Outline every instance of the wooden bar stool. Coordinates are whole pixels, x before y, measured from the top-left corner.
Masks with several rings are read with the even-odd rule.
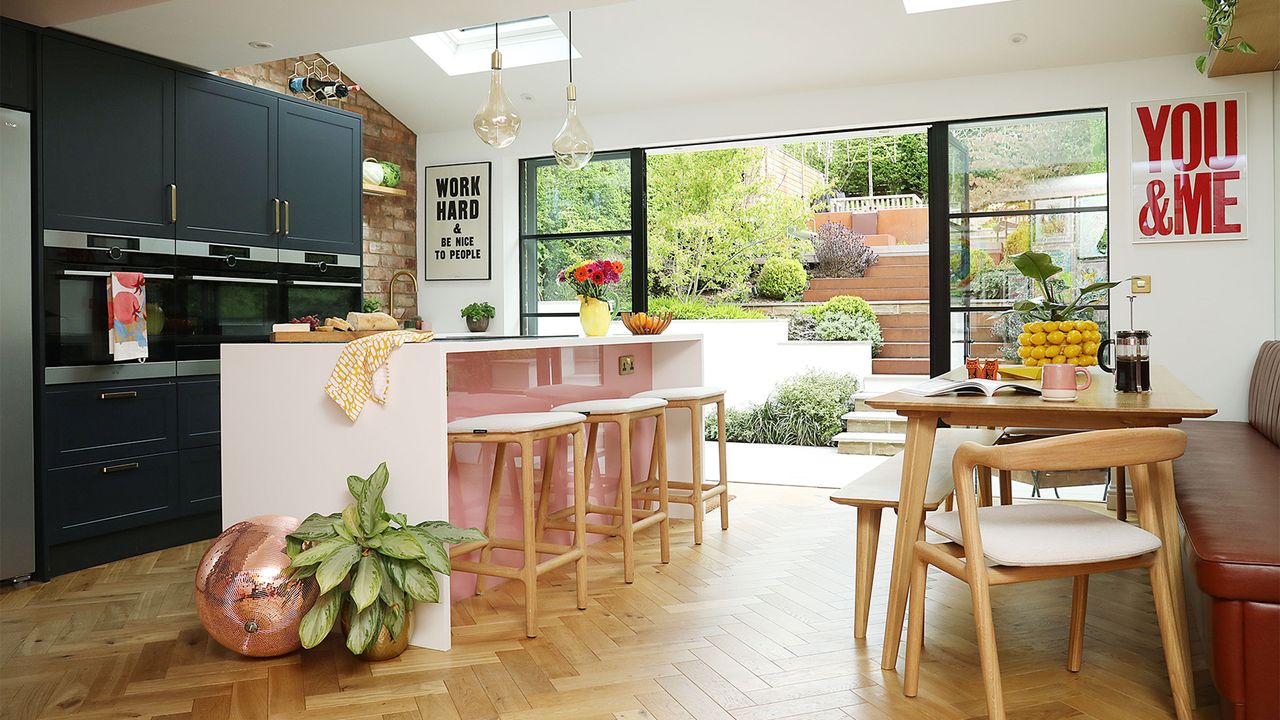
[[[452,463],[454,445],[464,443],[493,443],[497,445],[484,529],[487,540],[457,544],[450,549],[451,565],[454,570],[477,574],[477,594],[482,593],[484,576],[501,577],[524,583],[526,606],[526,635],[531,638],[537,636],[536,599],[537,577],[572,561],[576,563],[577,607],[586,609],[587,594],[585,517],[587,493],[584,475],[584,415],[570,412],[533,412],[489,415],[455,420],[447,425],[449,456]],[[573,485],[575,517],[573,546],[542,543],[536,529],[533,443],[545,439],[547,443],[543,467],[544,488],[554,477],[557,441],[564,435],[572,435],[574,450]],[[508,444],[519,444],[521,461],[520,498],[523,513],[523,535],[521,539],[497,538],[497,517]],[[524,563],[519,569],[493,563],[489,560],[494,548],[523,551]],[[456,559],[477,550],[481,553],[479,562]],[[538,553],[551,554],[553,558],[538,563]]]
[[[634,547],[635,532],[657,524],[660,531],[660,555],[662,564],[669,563],[668,484],[666,462],[666,401],[656,398],[621,398],[574,402],[554,408],[555,412],[573,412],[585,415],[588,431],[586,449],[584,483],[589,491],[595,464],[598,433],[602,424],[611,423],[618,424],[620,436],[620,463],[616,506],[606,506],[587,503],[586,512],[609,515],[619,519],[619,524],[602,525],[587,523],[587,532],[619,537],[623,540],[624,581],[632,584],[635,570]],[[646,483],[635,485],[632,476],[632,443],[635,424],[638,420],[651,417],[656,419],[655,433]],[[550,492],[544,485],[539,497],[537,538],[541,541],[546,528],[572,529],[581,515],[572,506],[548,512]],[[635,507],[633,491],[656,479],[658,490],[657,510]]]
[[[669,490],[689,490],[688,494],[670,495],[669,501],[690,504],[693,508],[694,544],[701,545],[703,537],[703,524],[707,501],[715,499],[719,504],[722,530],[727,530],[729,526],[724,389],[706,386],[654,389],[634,394],[633,398],[659,398],[667,401],[667,410],[680,409],[688,410],[691,416],[691,435],[692,469],[691,482],[668,482]],[[719,464],[719,481],[704,484],[701,457],[704,434],[703,407],[714,404],[717,409]],[[656,500],[657,485],[651,477],[634,496],[638,499]]]

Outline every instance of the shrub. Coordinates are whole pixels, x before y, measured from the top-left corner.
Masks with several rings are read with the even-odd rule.
[[[853,394],[858,390],[858,381],[855,375],[810,369],[781,382],[765,402],[738,409],[729,409],[726,414],[726,441],[817,446],[826,446],[843,428],[841,416],[851,408]],[[718,434],[714,416],[709,416],[705,429],[707,439],[714,440]]]
[[[1009,257],[1026,252],[1031,248],[1032,233],[1030,224],[1021,224],[1007,235],[1003,242],[1003,252],[1005,257]]]
[[[756,290],[758,295],[767,299],[790,301],[799,300],[808,284],[807,276],[803,266],[798,260],[780,257],[770,257],[764,264],[757,279]]]
[[[705,319],[764,319],[768,316],[761,312],[746,309],[734,304],[711,303],[701,299],[683,300],[672,297],[657,297],[649,299],[649,313],[672,312],[674,319],[684,320]]]
[[[816,325],[816,336],[818,340],[827,341],[871,341],[874,353],[883,346],[883,338],[878,322],[868,319],[861,315],[851,315],[842,313],[829,315]]]
[[[817,340],[816,330],[817,322],[815,318],[810,314],[802,313],[789,317],[788,322],[788,340],[793,341],[812,341]]]
[[[864,235],[855,232],[838,223],[830,222],[821,225],[815,245],[815,254],[818,275],[822,277],[837,278],[862,277],[868,267],[878,262],[878,255],[869,247],[863,243]]]
[[[871,305],[861,297],[844,295],[834,297],[820,305],[805,308],[800,312],[813,316],[819,323],[829,315],[838,314],[859,315],[878,322],[875,312]]]

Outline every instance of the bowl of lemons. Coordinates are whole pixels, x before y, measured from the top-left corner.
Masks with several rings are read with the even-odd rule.
[[[1097,353],[1102,340],[1098,323],[1092,320],[1083,319],[1079,320],[1045,321],[1025,323],[1019,336],[1017,354],[1026,367],[1036,367],[1044,365],[1069,363],[1084,367],[1098,365]]]

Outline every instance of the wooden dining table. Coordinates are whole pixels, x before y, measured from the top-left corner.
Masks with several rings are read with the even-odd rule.
[[[922,529],[924,499],[939,420],[953,426],[1065,428],[1082,430],[1172,426],[1187,418],[1206,418],[1218,412],[1160,365],[1153,365],[1151,393],[1115,393],[1113,375],[1091,368],[1092,385],[1073,402],[1050,402],[1036,395],[1002,392],[990,398],[982,395],[954,395],[923,397],[898,390],[865,401],[874,409],[891,410],[908,419],[882,660],[883,670],[895,670],[907,604],[910,573],[914,563],[914,543]],[[1165,647],[1177,716],[1187,717],[1194,704],[1188,636],[1179,547],[1179,533],[1173,489],[1173,463],[1162,463],[1150,479],[1151,492],[1134,496],[1142,526],[1162,539],[1161,557],[1173,589],[1180,649]],[[954,380],[968,379],[964,368],[957,368],[941,377]],[[1108,467],[1107,458],[1098,458],[1099,467]],[[1024,381],[1038,388],[1037,381]]]

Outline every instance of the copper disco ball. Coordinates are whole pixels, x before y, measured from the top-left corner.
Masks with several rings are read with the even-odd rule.
[[[195,601],[200,619],[208,633],[221,645],[240,654],[253,657],[274,657],[300,649],[299,627],[302,617],[310,610],[319,593],[314,580],[286,580],[283,575],[290,562],[285,550],[286,536],[298,527],[300,521],[289,516],[268,515],[254,517],[231,526],[215,539],[204,555],[197,569],[195,581]]]

